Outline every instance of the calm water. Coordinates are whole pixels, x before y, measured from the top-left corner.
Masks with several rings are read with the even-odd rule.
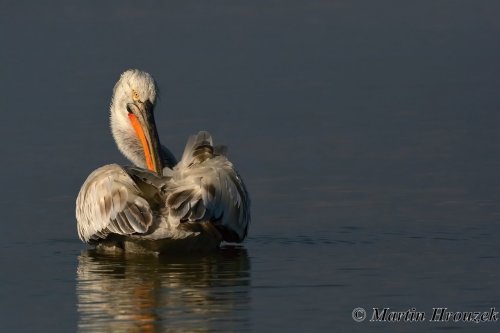
[[[55,2],[51,5],[0,1],[0,68],[2,160],[0,207],[2,212],[0,242],[0,331],[13,332],[328,332],[498,331],[500,323],[414,323],[354,322],[351,314],[354,308],[386,308],[401,312],[413,308],[431,317],[433,307],[446,307],[452,311],[500,311],[500,78],[500,3],[496,1],[256,1],[117,2]],[[115,147],[108,126],[108,109],[112,88],[120,73],[131,66],[141,68],[155,75],[162,94],[156,117],[162,142],[180,156],[187,136],[201,129],[209,130],[217,142],[229,145],[231,157],[246,181],[252,200],[252,223],[247,241],[241,246],[227,246],[217,253],[159,258],[101,256],[78,241],[74,216],[74,200],[83,181],[92,170],[106,163],[127,163]]]

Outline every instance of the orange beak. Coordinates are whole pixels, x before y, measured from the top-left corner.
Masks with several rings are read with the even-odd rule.
[[[137,136],[141,143],[144,152],[147,168],[151,171],[161,175],[163,167],[159,155],[159,149],[160,145],[157,132],[152,109],[152,104],[148,101],[144,103],[139,102],[130,104],[126,107],[129,111],[128,117]]]

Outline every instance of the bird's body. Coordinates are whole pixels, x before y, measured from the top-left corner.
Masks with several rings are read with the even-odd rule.
[[[126,168],[115,164],[106,165],[91,173],[80,190],[76,203],[76,213],[78,232],[82,241],[103,247],[134,252],[153,252],[157,253],[212,249],[217,248],[222,241],[241,242],[245,238],[250,218],[248,195],[243,182],[226,156],[224,147],[214,146],[209,132],[200,132],[189,139],[181,159],[178,163],[172,153],[160,144],[156,130],[153,111],[157,90],[155,82],[149,74],[136,70],[129,70],[123,74],[115,87],[111,107],[111,126],[113,135],[120,150],[135,166]]]

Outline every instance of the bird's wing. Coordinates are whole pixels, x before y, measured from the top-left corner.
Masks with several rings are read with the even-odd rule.
[[[135,168],[125,169],[115,164],[111,164],[102,167],[91,173],[81,188],[76,203],[76,214],[79,237],[83,241],[88,242],[102,238],[106,238],[109,233],[128,235],[146,232],[153,222],[153,215],[149,198],[151,194],[145,196],[146,191],[155,192],[146,184],[139,187],[132,177],[140,177],[140,169],[134,172]]]
[[[170,216],[177,218],[182,222],[211,221],[221,233],[225,241],[234,242],[241,242],[245,238],[250,218],[250,200],[243,181],[225,155],[225,147],[214,147],[210,134],[206,132],[201,132],[189,138],[181,162],[172,171],[168,171],[168,175],[171,179],[168,184],[167,206],[170,212]]]

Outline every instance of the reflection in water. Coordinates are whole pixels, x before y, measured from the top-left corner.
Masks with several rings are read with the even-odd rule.
[[[249,331],[248,319],[250,280],[250,264],[246,249],[238,247],[225,247],[215,253],[176,257],[130,256],[104,254],[91,250],[84,251],[79,257],[79,264],[77,272],[77,289],[79,320],[79,332],[166,332],[176,331],[204,332]]]

